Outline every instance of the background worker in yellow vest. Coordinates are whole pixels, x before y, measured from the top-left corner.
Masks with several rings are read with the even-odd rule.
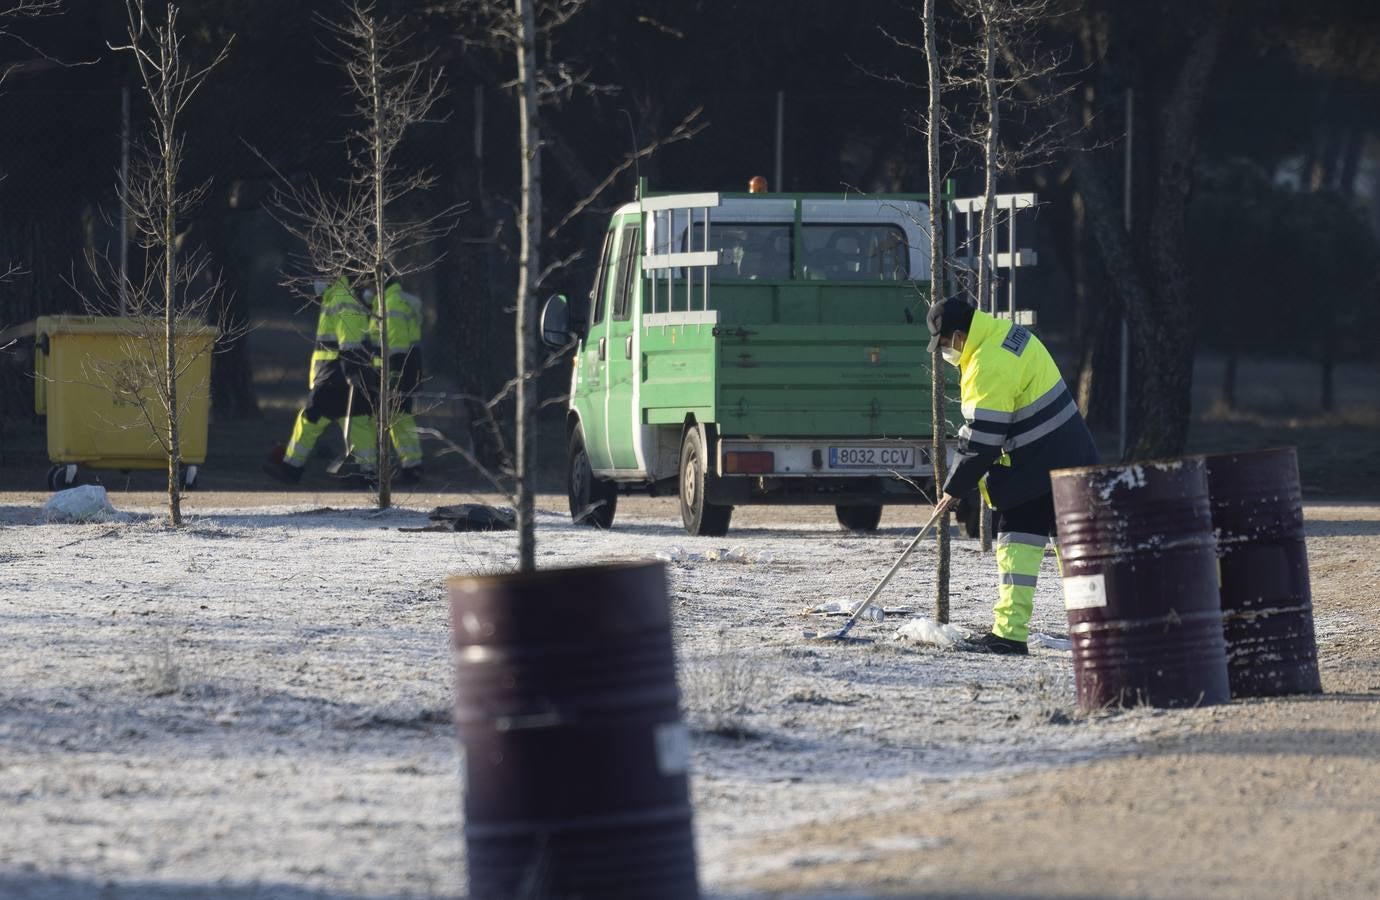
[[[963,426],[959,429],[956,461],[944,485],[944,495],[937,508],[951,508],[977,485],[993,509],[999,586],[991,631],[969,642],[966,648],[984,652],[1026,654],[1033,600],[1045,546],[1057,533],[1049,472],[1053,469],[1095,464],[1099,459],[1094,441],[1052,357],[1042,343],[1024,326],[983,313],[957,297],[933,303],[927,317],[931,353],[938,347],[947,363],[959,367]]]
[[[394,411],[390,425],[390,436],[397,453],[400,482],[415,483],[421,479],[423,455],[414,412],[414,396],[422,380],[421,357],[422,315],[420,298],[403,290],[396,281],[385,287],[384,310],[388,327],[390,385],[393,391]],[[371,316],[369,335],[371,350],[377,354],[382,343],[378,319]],[[373,359],[376,383],[382,371],[382,359],[376,354]],[[365,291],[366,302],[372,303],[372,291]]]
[[[331,423],[340,420],[345,439],[347,450],[366,474],[376,469],[376,440],[363,396],[363,387],[370,368],[370,355],[366,347],[369,318],[366,310],[352,294],[348,280],[342,276],[328,286],[321,285],[320,310],[309,378],[310,395],[306,406],[298,414],[289,443],[281,450],[275,448],[263,466],[267,474],[286,483],[297,483],[318,439]],[[354,405],[351,409],[351,385],[355,387]]]

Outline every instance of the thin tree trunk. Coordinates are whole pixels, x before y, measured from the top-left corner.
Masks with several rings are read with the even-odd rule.
[[[1321,407],[1322,411],[1329,413],[1334,411],[1335,403],[1334,375],[1335,365],[1333,358],[1328,354],[1321,362]]]
[[[941,100],[940,66],[935,29],[935,0],[925,0],[924,9],[925,50],[929,84],[929,105],[927,121],[927,153],[931,278],[931,302],[937,302],[944,294],[946,260],[943,227],[943,198],[940,185],[940,130]],[[941,353],[937,351],[931,357],[932,446],[931,454],[935,483],[935,501],[940,500],[941,490],[947,476],[947,467],[944,364]],[[937,562],[935,574],[935,620],[941,624],[949,622],[950,540],[948,514],[942,517],[937,530]]]
[[[385,247],[385,226],[384,182],[387,175],[383,162],[382,131],[383,127],[382,66],[376,32],[371,29],[369,44],[371,83],[371,107],[374,123],[373,157],[374,249],[374,313],[379,323],[379,353],[381,362],[379,366],[376,417],[376,451],[378,483],[377,505],[379,509],[391,508],[391,447],[392,399],[390,387],[390,354],[384,265]]]
[[[161,102],[164,206],[163,213],[164,272],[164,317],[166,404],[168,423],[168,463],[167,468],[170,523],[176,527],[182,524],[180,504],[180,478],[181,460],[177,378],[175,266],[176,248],[176,194],[174,158],[176,135],[173,126],[176,114],[172,107],[172,91],[165,85],[160,98]]]
[[[531,376],[536,364],[537,310],[532,296],[540,268],[541,204],[541,143],[536,78],[535,42],[536,32],[533,0],[514,0],[520,21],[520,31],[517,51],[521,142],[521,235],[515,328],[517,368],[516,476],[519,571],[535,571],[534,488],[533,479],[536,460],[537,384]]]
[[[978,307],[993,315],[996,311],[989,257],[993,256],[995,251],[994,211],[996,154],[1000,122],[995,83],[995,38],[991,7],[985,2],[982,6],[982,29],[984,70],[982,97],[987,116],[987,127],[984,139],[984,201],[980,221]],[[991,517],[985,502],[981,508],[979,531],[980,546],[985,553],[992,550]]]
[[[995,312],[992,284],[991,257],[995,250],[994,220],[996,150],[999,132],[999,113],[995,84],[995,40],[990,8],[984,3],[982,9],[983,70],[982,97],[988,121],[984,138],[984,203],[980,217],[978,285],[978,308],[989,313]]]

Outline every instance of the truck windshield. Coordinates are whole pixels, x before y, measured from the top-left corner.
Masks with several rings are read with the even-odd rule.
[[[802,277],[808,280],[848,281],[904,281],[909,279],[909,250],[903,229],[896,225],[883,223],[807,223],[802,226]],[[787,223],[712,222],[709,249],[720,251],[720,264],[708,270],[712,280],[790,280],[793,272],[791,225]],[[703,224],[695,223],[693,235],[682,232],[681,249],[687,251],[704,249]]]
[[[711,224],[709,250],[720,250],[720,265],[708,269],[712,280],[790,280],[792,271],[791,224],[745,223],[723,223],[715,222]],[[693,238],[682,237],[682,249],[698,251],[704,248],[703,224],[695,223]]]
[[[803,256],[802,263],[803,278],[813,280],[902,281],[909,277],[908,254],[904,232],[897,225],[848,223],[844,224],[803,224],[802,229]]]

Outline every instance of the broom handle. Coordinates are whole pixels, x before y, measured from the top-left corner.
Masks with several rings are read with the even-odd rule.
[[[838,637],[844,637],[848,632],[871,606],[876,598],[892,579],[909,556],[915,549],[931,528],[948,509],[944,506],[940,506],[935,512],[886,574],[838,633]]]

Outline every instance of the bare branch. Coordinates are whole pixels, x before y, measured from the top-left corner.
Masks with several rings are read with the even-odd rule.
[[[703,106],[697,106],[678,123],[673,130],[664,137],[655,140],[625,157],[623,163],[613,169],[586,197],[582,199],[551,229],[547,233],[547,237],[555,237],[559,230],[581,213],[615,182],[616,178],[633,166],[641,159],[651,156],[663,146],[692,138],[708,127],[707,123],[695,124],[695,121],[703,111]]]

